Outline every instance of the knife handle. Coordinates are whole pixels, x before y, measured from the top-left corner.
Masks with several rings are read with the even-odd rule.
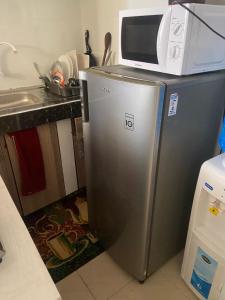
[[[3,247],[1,241],[0,243],[0,264],[2,260],[2,259],[6,252],[5,251]]]
[[[89,44],[89,32],[87,29],[85,32],[85,40],[86,50],[86,54],[91,54],[92,52],[92,50]]]

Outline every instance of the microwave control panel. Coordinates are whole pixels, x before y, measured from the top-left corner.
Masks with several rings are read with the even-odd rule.
[[[182,66],[183,57],[184,53],[185,33],[185,16],[186,12],[185,11],[182,7],[178,6],[173,6],[171,14],[171,23],[169,37],[167,56],[167,66],[175,71],[179,71],[179,70]]]
[[[182,36],[184,32],[184,23],[182,23],[178,21],[177,22],[176,19],[174,23],[172,23],[171,28],[172,33],[175,38],[180,38],[182,41]]]

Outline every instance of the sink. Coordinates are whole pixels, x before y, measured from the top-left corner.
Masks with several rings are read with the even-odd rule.
[[[0,110],[4,109],[21,107],[22,106],[28,106],[37,104],[41,102],[42,102],[42,100],[36,96],[30,93],[22,92],[18,93],[16,93],[0,95]]]
[[[26,107],[32,107],[44,101],[31,93],[27,92],[15,92],[17,93],[4,94],[0,95],[0,111],[8,109],[12,109]]]
[[[42,86],[38,86],[34,87],[22,88],[7,90],[0,90],[0,118],[13,115],[12,116],[42,109],[54,107],[63,105],[72,101],[80,102],[80,99],[77,98],[65,99],[56,95],[48,93]],[[1,132],[2,127],[0,131]]]

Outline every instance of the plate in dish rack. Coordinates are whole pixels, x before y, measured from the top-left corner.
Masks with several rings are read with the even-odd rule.
[[[77,58],[77,54],[76,50],[73,50],[67,53],[71,59],[72,60],[73,68],[73,78],[79,79],[77,78],[79,78],[78,71],[79,73]]]
[[[58,61],[62,63],[64,67],[64,74],[65,78],[67,78],[68,79],[73,77],[73,64],[71,59],[69,55],[67,54],[63,55],[61,55],[58,59]]]

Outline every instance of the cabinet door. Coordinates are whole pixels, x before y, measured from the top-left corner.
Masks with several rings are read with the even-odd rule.
[[[62,169],[61,157],[60,152],[57,129],[55,123],[51,123],[43,125],[37,127],[38,132],[41,146],[45,169],[46,181],[46,189],[40,192],[27,196],[22,196],[20,187],[21,185],[20,173],[17,156],[17,152],[13,141],[7,134],[5,137],[10,158],[12,167],[14,173],[16,184],[19,194],[21,204],[24,215],[31,213],[51,203],[60,199],[65,196],[65,187],[63,174]]]
[[[2,178],[18,210],[21,215],[22,213],[22,209],[16,184],[15,179],[13,172],[9,155],[5,140],[3,135],[1,135],[0,138],[0,175]]]
[[[61,157],[63,175],[64,177],[65,189],[66,195],[70,194],[77,190],[78,189],[76,167],[74,153],[74,145],[73,141],[72,128],[71,119],[64,119],[66,120],[57,121],[56,125],[57,125],[58,138]]]

